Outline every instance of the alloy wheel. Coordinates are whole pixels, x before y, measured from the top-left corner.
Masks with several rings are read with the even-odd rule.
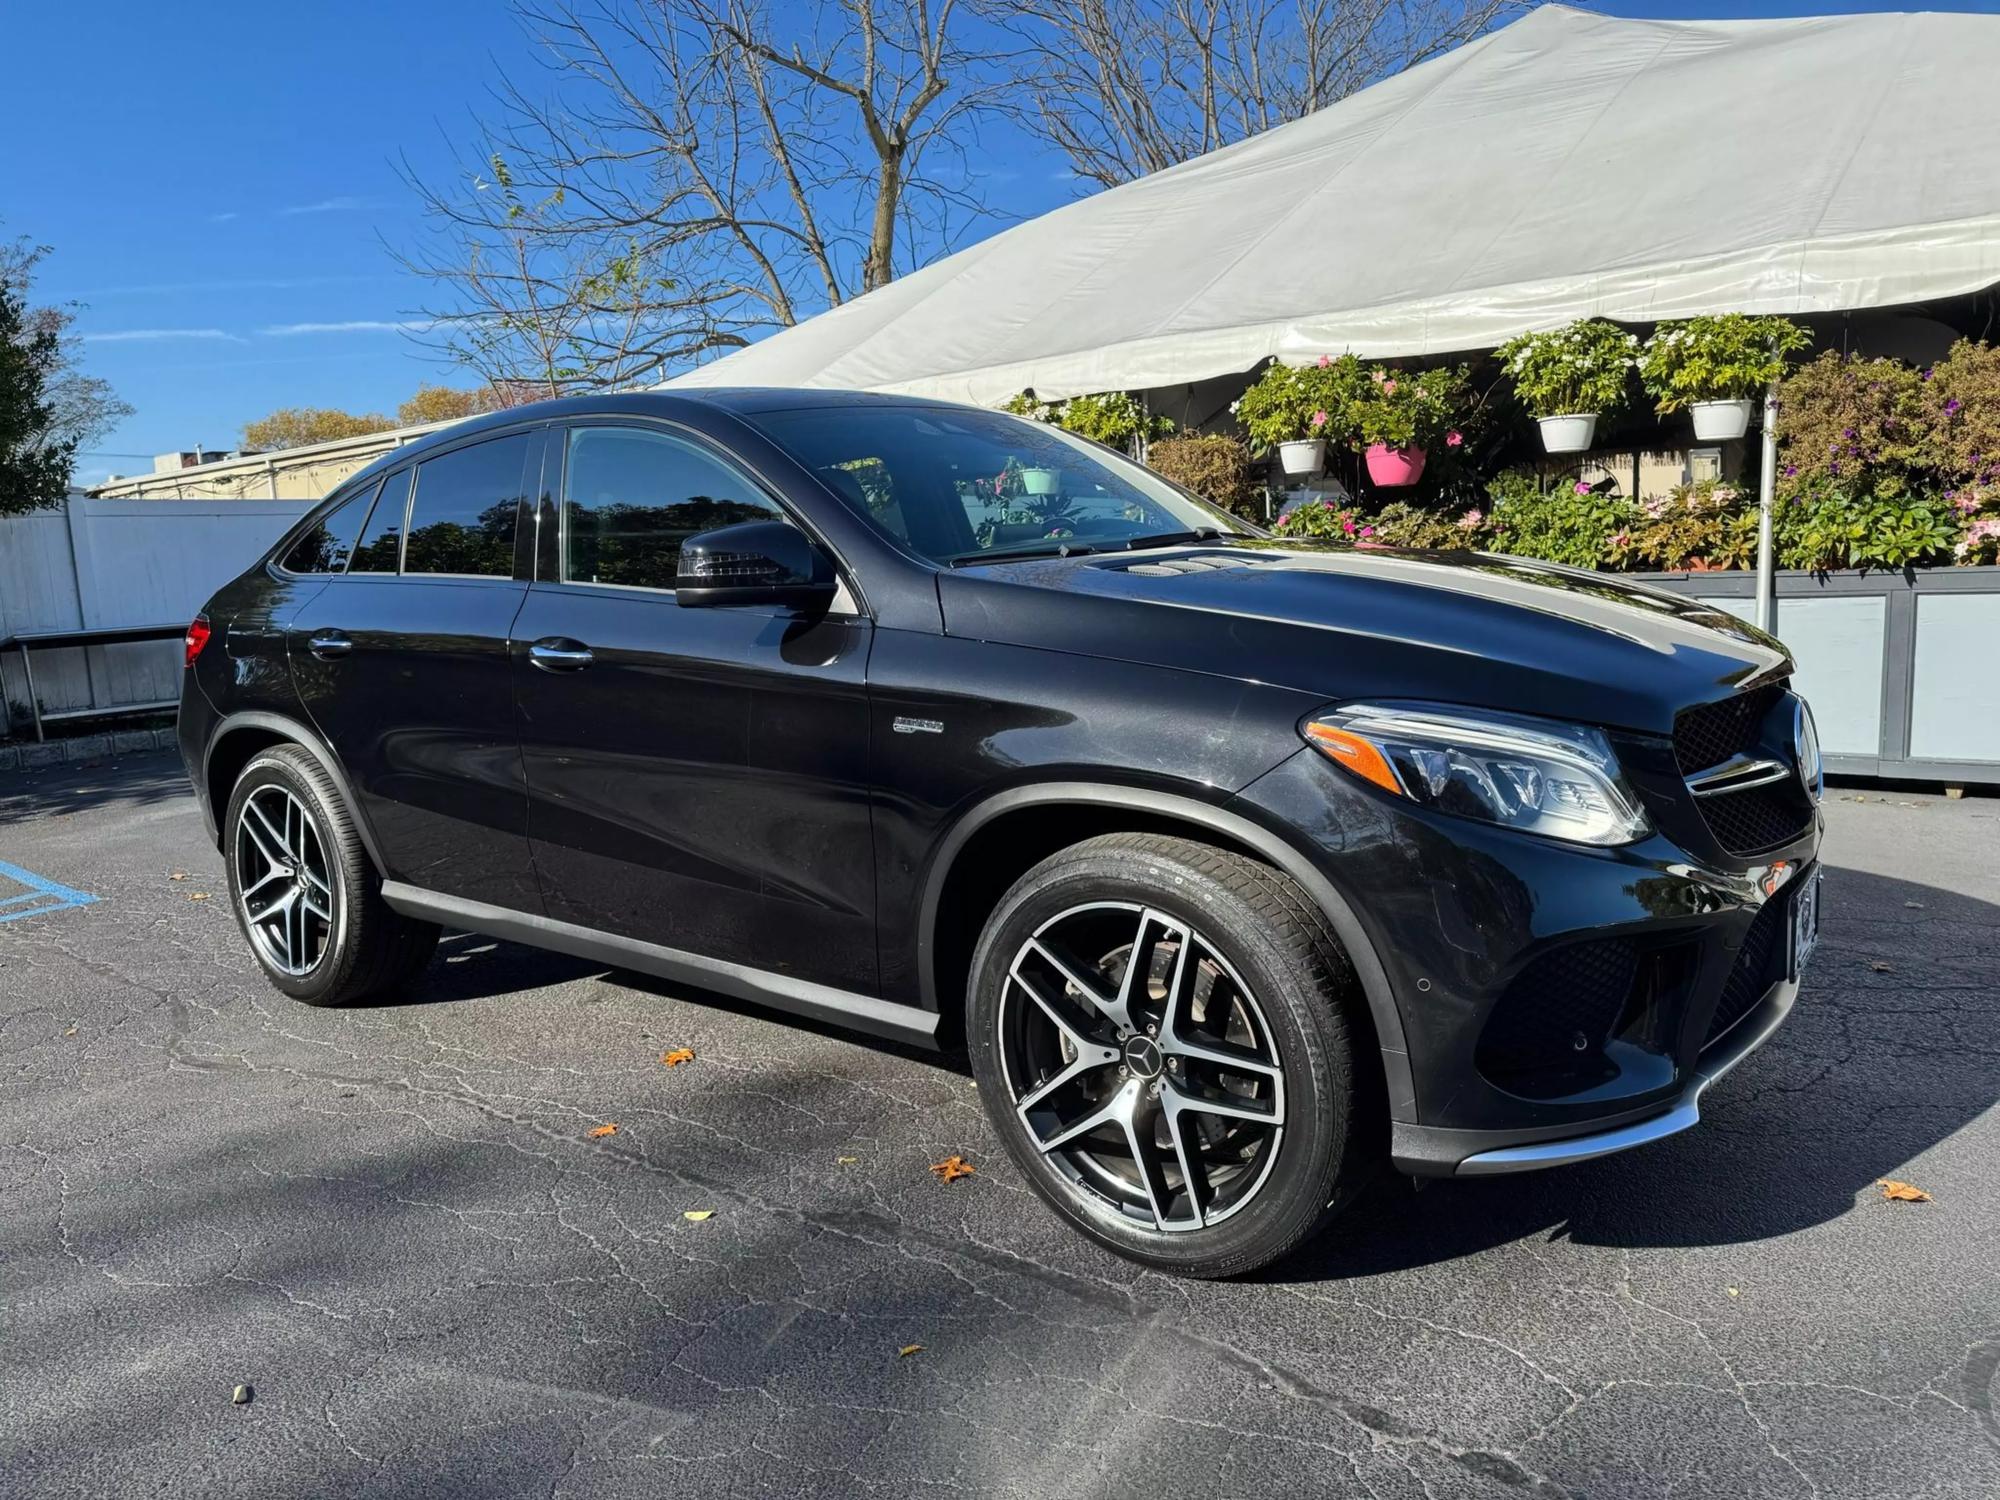
[[[261,957],[271,967],[294,978],[308,974],[323,960],[334,935],[338,899],[320,830],[305,804],[283,785],[264,785],[253,790],[243,804],[236,826],[234,854],[239,913]]]
[[[1244,1208],[1261,1189],[1277,1157],[1285,1124],[1285,1078],[1270,1026],[1250,989],[1215,945],[1185,922],[1142,903],[1102,902],[1071,907],[1043,923],[1016,951],[1006,975],[997,1017],[1000,1064],[1017,1117],[1036,1149],[1094,1203],[1140,1226],[1167,1232],[1210,1227]]]

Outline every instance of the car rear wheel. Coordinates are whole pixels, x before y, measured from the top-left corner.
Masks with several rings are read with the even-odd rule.
[[[989,1116],[1030,1183],[1058,1212],[1090,1237],[1129,1258],[1182,1275],[1241,1275],[1292,1251],[1344,1203],[1374,1162],[1346,1006],[1353,984],[1351,969],[1317,908],[1292,880],[1246,856],[1170,836],[1125,833],[1092,839],[1045,859],[1012,887],[992,914],[974,957],[967,1043]]]
[[[437,926],[398,915],[381,900],[380,883],[334,781],[311,755],[295,746],[280,744],[254,756],[236,781],[223,820],[223,844],[233,911],[266,978],[285,994],[308,1004],[327,1006],[356,1004],[396,992],[426,966],[439,937]]]

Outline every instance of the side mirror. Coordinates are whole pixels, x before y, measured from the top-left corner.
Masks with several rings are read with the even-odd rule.
[[[838,585],[832,564],[804,532],[784,521],[754,521],[718,528],[686,539],[680,550],[675,584],[677,602],[684,606],[715,607],[770,604],[800,609],[824,608],[832,602]]]

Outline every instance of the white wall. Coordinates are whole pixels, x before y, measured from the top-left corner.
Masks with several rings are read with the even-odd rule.
[[[0,641],[17,633],[94,628],[185,624],[216,589],[247,567],[314,501],[126,500],[72,496],[62,508],[0,519]],[[45,711],[88,706],[106,707],[171,698],[179,694],[179,648],[175,642],[146,642],[84,649],[40,650],[35,654],[35,686]],[[0,696],[17,707],[15,732],[25,727],[26,692],[16,649],[0,647]]]

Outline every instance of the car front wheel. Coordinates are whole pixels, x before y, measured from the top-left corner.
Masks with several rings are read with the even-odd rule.
[[[1051,856],[1021,878],[998,903],[974,956],[967,1045],[990,1117],[1030,1183],[1066,1220],[1129,1259],[1186,1275],[1239,1275],[1291,1252],[1349,1197],[1374,1158],[1346,1007],[1353,973],[1319,911],[1294,881],[1246,856],[1175,837],[1123,833],[1092,839]]]

